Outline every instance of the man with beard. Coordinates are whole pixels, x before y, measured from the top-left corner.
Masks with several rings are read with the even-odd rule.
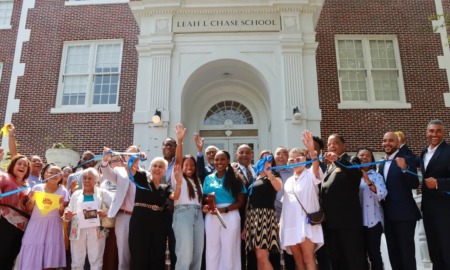
[[[429,142],[429,146],[420,154],[420,165],[424,180],[422,184],[422,208],[424,225],[428,243],[428,248],[431,260],[433,264],[433,270],[446,270],[450,269],[450,176],[450,146],[445,142],[444,137],[445,132],[443,123],[439,120],[431,120],[427,127],[427,135]]]
[[[417,172],[414,159],[399,151],[399,140],[397,135],[393,132],[388,132],[383,136],[382,146],[386,155],[385,159],[389,161],[380,165],[379,169],[379,173],[383,175],[386,183],[387,193],[383,209],[384,210],[385,220],[384,228],[390,262],[393,270],[416,270],[415,249],[414,236],[416,223],[421,217],[420,212],[413,197],[412,190],[417,188],[419,184],[418,176],[405,172],[406,168],[414,173]]]
[[[325,240],[330,251],[332,267],[333,270],[363,270],[368,268],[364,245],[362,221],[362,213],[359,198],[359,189],[362,173],[358,168],[347,168],[350,166],[360,163],[358,158],[353,158],[345,153],[346,147],[345,141],[343,137],[337,134],[331,134],[328,139],[328,152],[324,153],[324,158],[330,163],[324,176],[321,191],[322,206],[326,217],[326,221],[323,225]]]

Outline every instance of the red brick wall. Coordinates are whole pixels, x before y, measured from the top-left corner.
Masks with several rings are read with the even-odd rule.
[[[138,26],[127,4],[96,5],[78,6],[64,6],[64,1],[38,0],[35,8],[30,10],[27,26],[31,31],[30,42],[24,44],[24,50],[21,61],[26,65],[24,76],[19,78],[16,98],[20,99],[20,112],[13,115],[13,122],[17,128],[17,140],[22,143],[19,148],[20,152],[26,154],[38,154],[43,156],[45,151],[52,143],[66,141],[68,136],[73,138],[70,141],[80,153],[88,149],[96,153],[101,153],[103,146],[109,146],[113,149],[122,150],[131,144],[133,139],[133,133],[132,114],[134,109],[138,59],[135,47],[139,30]],[[120,113],[87,113],[51,114],[49,109],[55,107],[56,96],[64,41],[81,40],[114,39],[124,39],[122,62],[122,72],[120,80],[119,99]]]
[[[407,137],[407,142],[417,154],[427,145],[426,135],[426,126],[430,119],[441,119],[450,128],[450,109],[444,106],[443,93],[449,90],[445,70],[438,68],[437,56],[443,54],[439,35],[432,33],[431,26],[428,16],[436,13],[433,0],[381,1],[382,0],[362,1],[353,0],[343,1],[330,0],[325,2],[317,29],[317,38],[319,45],[317,52],[317,64],[320,107],[322,114],[321,131],[324,138],[333,133],[338,133],[344,136],[348,143],[349,151],[354,151],[361,146],[368,146],[377,151],[382,151],[381,142],[384,133],[390,131],[403,130]],[[411,104],[412,109],[344,109],[338,110],[337,105],[340,100],[334,36],[338,34],[383,34],[396,35],[399,43],[400,53],[406,97],[406,101]]]
[[[3,70],[1,75],[0,86],[0,125],[3,126],[3,122],[5,118],[5,114],[7,103],[10,82],[12,70],[14,56],[15,46],[19,24],[20,16],[22,5],[22,1],[15,1],[14,3],[12,16],[11,21],[12,29],[0,29],[0,62],[3,62]]]

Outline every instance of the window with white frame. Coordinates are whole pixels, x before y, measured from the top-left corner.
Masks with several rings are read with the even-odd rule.
[[[113,41],[110,40],[106,41],[76,42],[67,42],[64,47],[59,89],[56,108],[51,111],[56,112],[76,112],[71,109],[87,108],[91,111],[118,111],[118,99],[121,67],[122,45],[122,41],[117,40]]]
[[[396,36],[349,36],[336,36],[336,47],[341,102],[338,107],[343,109],[380,108],[411,108],[410,104],[406,103],[404,91],[398,46]]]
[[[11,24],[11,19],[13,8],[13,1],[7,0],[0,0],[0,29],[7,29],[11,28],[10,22]]]

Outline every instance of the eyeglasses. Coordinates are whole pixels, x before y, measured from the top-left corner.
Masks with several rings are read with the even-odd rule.
[[[50,175],[54,175],[61,174],[61,172],[59,171],[46,171],[45,173]]]
[[[292,158],[290,159],[288,159],[288,163],[290,164],[299,163],[303,160],[306,159],[306,156],[301,156],[294,159]]]
[[[123,161],[119,159],[115,160],[112,160],[108,162],[111,164],[116,164],[124,162]]]
[[[208,151],[207,150],[206,155],[214,155],[218,152],[216,151]]]

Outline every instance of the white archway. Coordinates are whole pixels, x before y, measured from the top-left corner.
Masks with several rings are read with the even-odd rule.
[[[203,131],[202,135],[208,133],[204,131],[217,131],[207,135],[218,139],[237,138],[242,140],[251,139],[256,139],[255,151],[257,151],[262,148],[270,148],[270,137],[269,133],[270,121],[270,106],[268,90],[258,71],[248,64],[241,61],[228,59],[213,61],[202,66],[193,72],[186,83],[181,96],[181,121],[192,131],[187,133],[189,142],[193,139],[193,130],[198,131]],[[236,101],[248,108],[253,118],[253,124],[247,125],[235,125],[231,127],[225,125],[212,127],[204,125],[204,118],[210,108],[219,102],[228,100]],[[231,135],[224,131],[231,130]],[[192,144],[190,151],[195,151]],[[239,135],[235,132],[233,136],[233,131],[238,131]]]

